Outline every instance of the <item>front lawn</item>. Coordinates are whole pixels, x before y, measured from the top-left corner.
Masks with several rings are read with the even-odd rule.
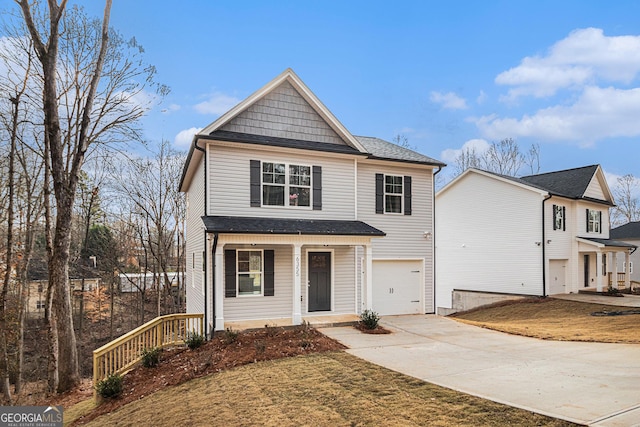
[[[549,298],[506,303],[452,315],[451,317],[459,321],[469,324],[508,333],[550,340],[600,342],[619,343],[640,343],[640,314],[634,314],[614,316],[593,316],[592,313],[599,312],[630,311],[635,309],[628,307],[618,307]]]
[[[481,426],[485,425],[568,426],[572,424],[468,395],[424,382],[369,363],[343,352],[327,352],[247,365],[193,380],[175,387],[169,387],[94,420],[88,426],[114,425],[123,426],[153,425],[158,426],[304,426]]]

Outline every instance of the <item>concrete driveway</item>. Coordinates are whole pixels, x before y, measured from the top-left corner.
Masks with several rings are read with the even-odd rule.
[[[598,426],[640,426],[640,345],[547,341],[505,334],[459,323],[453,320],[433,315],[385,316],[381,323],[394,333],[387,335],[364,335],[352,327],[337,327],[320,329],[323,333],[338,340],[349,347],[349,353],[371,362],[429,382],[512,406],[579,423]]]

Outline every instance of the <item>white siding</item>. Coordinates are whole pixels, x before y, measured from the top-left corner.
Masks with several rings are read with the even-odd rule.
[[[632,264],[633,270],[630,277],[630,280],[635,281],[640,281],[640,248],[630,255],[630,260]],[[625,272],[623,265],[625,261],[625,256],[623,253],[619,253],[617,258],[618,268],[617,272]],[[628,243],[636,245],[640,247],[640,240],[636,239],[619,239]]]
[[[256,319],[270,319],[291,317],[293,312],[293,285],[292,248],[289,246],[283,246],[267,247],[255,246],[250,249],[274,249],[275,260],[275,283],[274,296],[251,296],[228,298],[224,298],[224,315],[225,321]],[[230,245],[225,245],[224,249],[237,249],[242,247]]]
[[[253,151],[247,147],[239,148],[238,147],[211,147],[209,166],[209,173],[213,188],[210,190],[209,211],[211,215],[322,219],[353,220],[355,207],[354,171],[353,160],[331,157],[331,155],[321,155],[290,153],[280,153],[257,150]],[[250,207],[250,163],[251,159],[266,162],[274,162],[305,165],[317,165],[322,167],[322,210],[312,210],[312,208],[269,207]]]
[[[451,308],[452,290],[457,289],[535,295],[542,295],[542,204],[543,196],[539,193],[477,173],[471,172],[443,191],[436,197],[436,292],[436,307]]]
[[[204,239],[205,239],[201,217],[204,213],[204,161],[198,167],[194,175],[187,193],[186,226],[186,307],[187,313],[204,313],[203,277],[202,264],[202,256],[204,249]]]
[[[597,172],[593,177],[585,192],[584,196],[594,199],[602,200],[606,200],[601,184],[598,178]]]
[[[344,145],[345,143],[326,122],[296,90],[290,83],[286,81],[249,107],[221,129],[228,131],[285,138],[330,143]]]
[[[427,314],[434,312],[433,267],[433,206],[432,202],[433,186],[433,172],[431,168],[405,166],[398,163],[376,162],[374,163],[360,163],[358,167],[358,219],[367,223],[385,232],[386,236],[382,238],[376,238],[372,240],[373,252],[373,259],[425,259],[424,287],[425,303],[424,310]],[[412,215],[392,214],[376,214],[375,173],[408,176],[412,176]],[[431,238],[424,237],[426,232],[431,232]]]

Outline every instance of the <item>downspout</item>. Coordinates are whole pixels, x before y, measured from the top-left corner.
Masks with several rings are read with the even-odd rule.
[[[435,227],[436,223],[435,206],[435,178],[438,173],[442,171],[442,166],[438,166],[438,170],[433,173],[432,190],[432,239],[433,251],[432,258],[433,280],[433,310],[437,315],[436,298],[436,232]]]
[[[204,240],[204,247],[202,264],[205,271],[203,275],[204,301],[204,325],[205,331],[202,331],[205,336],[209,336],[206,331],[208,323],[207,296],[207,279],[208,275],[206,270],[207,266],[207,253],[206,249],[207,245],[207,233],[205,229],[203,238]],[[206,150],[198,146],[198,140],[196,135],[194,138],[194,148],[203,153],[204,163],[204,178],[203,182],[204,200],[203,212],[206,217],[207,213],[207,154]]]
[[[213,329],[214,331],[216,326],[215,323],[216,316],[215,295],[216,277],[215,273],[216,269],[216,258],[215,256],[217,249],[219,233],[215,231],[214,236],[212,251],[212,291],[213,289],[212,296],[212,301],[213,323]]]
[[[542,243],[541,241],[542,250],[542,296],[545,297],[547,296],[546,285],[546,246],[545,223],[545,202],[553,196],[548,194],[542,201]]]

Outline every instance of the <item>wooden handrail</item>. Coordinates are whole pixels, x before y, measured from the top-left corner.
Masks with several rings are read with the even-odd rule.
[[[204,314],[186,314],[182,313],[162,316],[156,318],[146,323],[93,351],[93,375],[94,397],[96,397],[96,386],[98,382],[112,374],[120,374],[125,372],[140,360],[143,350],[184,343],[190,334],[204,335]]]

